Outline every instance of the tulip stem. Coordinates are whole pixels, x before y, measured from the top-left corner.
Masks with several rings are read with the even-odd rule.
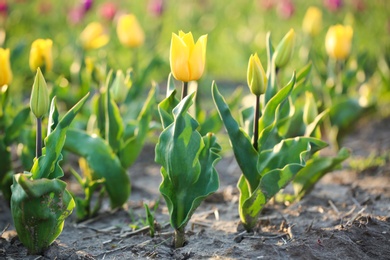
[[[174,245],[175,249],[179,248],[184,246],[185,240],[185,232],[184,228],[178,228],[180,229],[175,229],[174,235]]]
[[[256,95],[255,115],[254,118],[254,131],[253,140],[253,146],[256,151],[258,151],[258,134],[259,136],[258,129],[258,125],[260,114],[259,116],[260,104],[260,95]]]
[[[187,96],[188,92],[188,82],[183,82],[182,92],[182,96],[181,99],[183,99]]]
[[[36,158],[38,159],[42,154],[42,118],[37,118],[36,121]]]

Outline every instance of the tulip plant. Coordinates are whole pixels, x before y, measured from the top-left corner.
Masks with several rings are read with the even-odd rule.
[[[185,242],[185,228],[195,210],[206,197],[217,190],[219,186],[219,179],[214,165],[221,158],[218,154],[220,147],[216,141],[216,137],[211,132],[203,136],[196,130],[200,124],[187,112],[193,102],[195,92],[187,96],[187,85],[189,80],[199,80],[204,70],[207,36],[201,36],[195,44],[192,33],[179,32],[179,35],[172,34],[170,62],[173,75],[176,79],[183,81],[182,100],[178,101],[175,97],[176,92],[171,75],[169,78],[167,96],[158,106],[163,129],[155,149],[156,153],[155,161],[161,165],[161,172],[163,180],[160,186],[160,191],[166,202],[170,216],[170,222],[175,231],[174,244],[175,248],[182,247]]]
[[[41,139],[37,136],[37,156],[30,171],[14,175],[12,187],[11,206],[12,216],[19,239],[27,248],[30,254],[35,254],[40,253],[48,247],[60,234],[63,228],[65,219],[71,214],[75,204],[73,198],[66,188],[66,183],[59,179],[64,175],[59,163],[62,159],[61,153],[65,140],[68,127],[87,99],[88,95],[82,99],[59,120],[59,114],[54,97],[51,102],[47,135],[45,139],[45,146],[43,150],[40,143]],[[43,101],[49,99],[45,79],[38,68],[34,83],[31,98],[31,110],[36,117],[40,119],[44,116],[49,108],[49,104]],[[38,129],[37,135],[41,134]]]
[[[289,61],[293,47],[294,31],[290,30],[274,50],[269,34],[267,38],[268,70],[265,72],[257,55],[252,55],[249,60],[247,77],[250,90],[255,97],[255,106],[242,111],[242,128],[234,118],[228,105],[218,90],[217,85],[213,83],[212,92],[214,101],[228,133],[235,157],[242,172],[238,185],[240,193],[239,204],[239,214],[246,231],[252,231],[256,224],[258,216],[265,204],[298,175],[302,175],[295,186],[298,194],[304,194],[327,172],[335,167],[338,163],[346,158],[347,150],[336,158],[320,160],[313,160],[317,157],[315,153],[325,147],[326,143],[315,137],[318,132],[316,128],[326,113],[317,114],[313,101],[307,100],[308,105],[304,114],[306,125],[295,119],[304,115],[294,105],[310,66],[306,66],[297,76],[294,72],[289,83],[281,88],[276,84],[276,75]],[[313,166],[307,170],[310,161]],[[302,126],[304,130],[300,136]]]

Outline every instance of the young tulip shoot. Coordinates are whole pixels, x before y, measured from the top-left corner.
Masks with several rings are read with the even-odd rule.
[[[44,68],[44,72],[45,70],[47,72],[52,70],[53,65],[52,52],[52,47],[53,43],[52,40],[48,39],[36,39],[32,44],[30,52],[29,63],[30,69],[35,72],[38,68]]]
[[[11,83],[13,77],[10,65],[10,51],[11,50],[7,49],[0,48],[0,88],[5,85],[7,85]]]
[[[295,36],[295,32],[294,29],[290,29],[289,31],[278,44],[275,50],[274,56],[274,60],[276,68],[279,69],[287,65],[291,57],[293,52]]]
[[[325,45],[327,53],[331,58],[338,60],[345,60],[349,56],[351,48],[353,33],[353,29],[349,26],[345,26],[338,24],[330,27],[326,35],[325,41]]]

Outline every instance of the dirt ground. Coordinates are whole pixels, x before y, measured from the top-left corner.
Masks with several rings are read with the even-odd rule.
[[[328,174],[316,186],[313,192],[299,202],[287,205],[270,202],[261,215],[257,232],[250,234],[244,232],[240,229],[237,209],[238,195],[236,185],[240,172],[232,156],[225,157],[218,165],[221,186],[218,192],[206,200],[195,213],[187,227],[186,235],[189,243],[184,247],[176,250],[171,247],[173,231],[168,223],[169,219],[164,201],[159,197],[158,188],[160,181],[159,166],[154,163],[153,145],[146,146],[137,163],[129,170],[132,181],[132,194],[126,206],[122,209],[112,212],[105,206],[97,217],[77,224],[73,215],[67,219],[63,232],[52,246],[42,255],[29,255],[16,236],[8,207],[0,197],[0,259],[240,259],[390,259],[390,118],[368,122],[361,122],[353,133],[344,139],[343,146],[352,149],[352,156],[342,169]],[[159,199],[160,203],[156,213],[156,219],[160,229],[152,239],[147,230],[142,222],[145,218],[143,202],[153,206]],[[133,224],[138,224],[137,230],[131,229]],[[379,156],[382,160],[373,159],[373,155]]]

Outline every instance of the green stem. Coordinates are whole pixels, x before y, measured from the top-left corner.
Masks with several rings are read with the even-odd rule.
[[[182,92],[182,96],[181,99],[183,99],[187,96],[188,92],[188,82],[183,82]]]
[[[179,248],[184,246],[185,240],[185,233],[184,228],[178,228],[180,229],[175,229],[174,235],[175,234],[174,240],[174,244],[175,248]]]
[[[256,151],[258,151],[258,134],[259,136],[258,129],[259,116],[260,104],[260,96],[258,95],[256,95],[255,116],[254,117],[254,129],[253,142],[253,146]]]
[[[337,94],[343,94],[342,74],[343,66],[342,61],[337,60],[335,65],[336,67],[336,89],[335,89]]]
[[[42,118],[37,118],[36,121],[36,158],[38,159],[42,154]]]

